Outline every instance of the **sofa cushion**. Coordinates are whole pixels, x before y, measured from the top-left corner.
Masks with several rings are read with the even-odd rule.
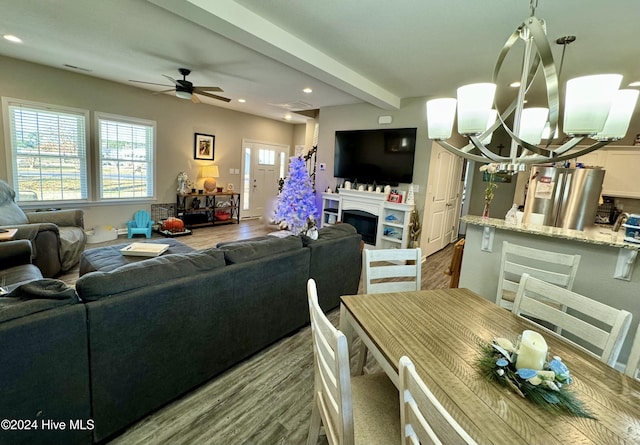
[[[68,286],[62,281],[54,279],[40,279],[20,285],[4,296],[0,298],[0,323],[15,319],[60,306],[78,303],[79,300],[74,289]]]
[[[274,255],[275,254],[302,248],[302,240],[297,236],[288,236],[284,238],[267,236],[263,237],[259,237],[247,240],[220,243],[216,246],[223,250],[227,264],[231,264],[242,263]]]
[[[356,228],[349,224],[343,223],[330,226],[324,227],[318,230],[318,239],[314,240],[309,237],[305,235],[301,236],[303,244],[305,247],[316,242],[332,240],[347,237],[357,234]]]
[[[115,295],[132,290],[155,285],[172,280],[193,275],[225,266],[224,253],[217,249],[207,249],[183,254],[170,254],[134,263],[127,264],[108,272],[97,271],[81,276],[76,283],[76,288],[80,297],[84,301],[94,301],[104,297]]]

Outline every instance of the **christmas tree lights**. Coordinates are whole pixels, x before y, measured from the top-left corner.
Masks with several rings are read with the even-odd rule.
[[[294,234],[306,234],[307,230],[311,229],[316,227],[317,210],[314,193],[309,175],[306,168],[304,160],[300,157],[292,157],[290,161],[289,170],[277,202],[274,220],[281,228],[289,230]]]

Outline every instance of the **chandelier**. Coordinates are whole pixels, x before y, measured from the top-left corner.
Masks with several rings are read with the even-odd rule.
[[[493,74],[493,83],[479,83],[462,86],[457,91],[457,98],[442,98],[430,100],[426,103],[427,114],[428,136],[453,153],[473,161],[498,163],[501,171],[514,172],[525,170],[526,164],[559,162],[589,153],[625,136],[638,98],[639,90],[619,89],[623,76],[616,74],[602,74],[580,77],[567,80],[562,131],[571,138],[558,147],[550,148],[558,127],[560,104],[558,89],[558,73],[547,38],[545,21],[534,16],[538,0],[530,0],[531,15],[509,37],[498,57]],[[519,39],[524,40],[524,53],[517,98],[501,113],[494,108],[496,85],[499,73],[507,54]],[[546,87],[548,108],[533,107],[525,108],[525,96],[540,70],[543,74]],[[487,148],[493,133],[499,127],[503,128],[511,139],[510,156],[503,156]],[[468,138],[470,143],[460,149],[447,142],[451,135],[457,109],[458,133]],[[573,35],[556,40],[565,47],[576,39]],[[577,148],[578,144],[588,138],[594,141],[590,146]],[[504,122],[514,113],[512,129]]]

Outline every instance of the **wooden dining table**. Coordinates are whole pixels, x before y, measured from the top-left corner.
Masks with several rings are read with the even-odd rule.
[[[420,376],[453,418],[480,444],[592,444],[597,445],[620,444],[640,444],[640,382],[621,373],[557,335],[542,330],[539,326],[500,307],[467,289],[442,289],[413,292],[343,296],[340,312],[340,327],[351,344],[357,334],[392,381],[398,386],[398,361],[405,354],[413,361]],[[526,328],[540,332],[547,342],[551,356],[560,356],[574,378],[570,388],[597,419],[584,418],[565,413],[551,413],[517,394],[510,388],[482,378],[477,362],[483,344],[490,343],[495,336],[515,340]]]

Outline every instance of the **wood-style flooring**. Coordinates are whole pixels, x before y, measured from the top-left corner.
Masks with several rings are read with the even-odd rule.
[[[310,328],[306,327],[280,341],[143,419],[110,441],[108,445],[195,445],[218,444],[224,445],[245,444],[251,445],[304,444],[306,440],[313,396],[313,356]],[[266,226],[258,220],[248,220],[238,224],[195,229],[192,235],[178,238],[182,242],[198,249],[215,246],[218,242],[256,237],[275,230],[275,226]],[[453,248],[452,244],[427,259],[422,268],[422,289],[448,288],[450,277],[442,273],[450,264]],[[60,278],[72,285],[79,275],[76,268]],[[117,241],[86,246],[90,248],[129,241],[121,237]],[[338,325],[339,309],[328,314],[333,323]],[[357,339],[352,352],[352,366],[356,365]],[[376,369],[377,365],[369,359],[368,368]],[[318,444],[326,444],[326,437],[321,436]]]

